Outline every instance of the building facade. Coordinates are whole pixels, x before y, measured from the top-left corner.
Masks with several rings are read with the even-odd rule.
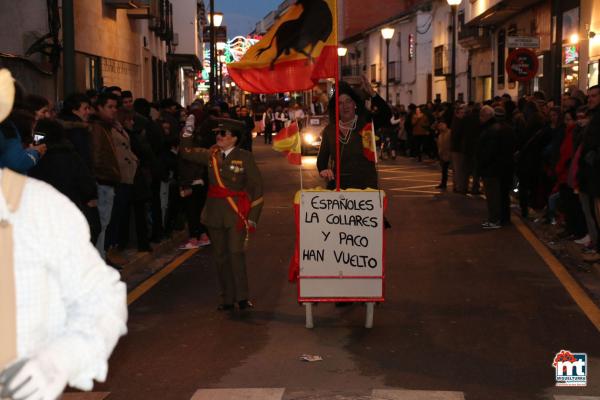
[[[92,89],[98,90],[105,86],[118,86],[125,90],[131,90],[134,96],[156,101],[170,96],[184,103],[189,103],[194,97],[194,73],[201,69],[202,33],[201,25],[206,19],[203,0],[92,0],[80,1],[74,0],[73,5],[73,19],[75,51],[74,86],[77,91]],[[18,8],[11,2],[0,2],[0,66],[8,67],[29,92],[41,94],[51,99],[64,98],[61,44],[64,40],[61,25],[62,16],[59,0],[22,0]]]

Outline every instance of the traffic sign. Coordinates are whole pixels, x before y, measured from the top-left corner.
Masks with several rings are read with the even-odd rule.
[[[506,64],[506,71],[510,79],[522,82],[526,82],[532,79],[537,73],[539,65],[537,54],[531,50],[523,48],[510,51]]]
[[[506,44],[508,48],[540,48],[540,37],[516,36],[506,36]]]

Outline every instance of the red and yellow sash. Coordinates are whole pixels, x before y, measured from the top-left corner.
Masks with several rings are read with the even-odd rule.
[[[254,227],[250,226],[248,221],[248,217],[251,206],[250,200],[248,194],[244,191],[235,192],[229,189],[225,186],[220,175],[216,154],[220,151],[218,150],[214,150],[211,159],[212,165],[217,184],[217,186],[211,185],[208,192],[208,197],[213,198],[225,198],[233,211],[235,212],[238,217],[237,229],[241,230],[245,228],[247,233],[254,231]],[[237,202],[233,200],[234,196],[237,200]]]

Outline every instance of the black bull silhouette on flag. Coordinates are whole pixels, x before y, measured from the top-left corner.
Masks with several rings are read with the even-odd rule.
[[[303,10],[299,18],[282,23],[278,28],[268,46],[259,50],[256,55],[257,59],[263,53],[272,47],[275,40],[277,48],[276,56],[271,61],[270,66],[272,70],[276,62],[280,56],[284,54],[289,55],[292,50],[304,55],[307,57],[307,62],[313,62],[312,53],[315,47],[320,41],[326,42],[333,30],[333,17],[330,9],[327,3],[323,0],[297,0],[296,4],[301,5]]]

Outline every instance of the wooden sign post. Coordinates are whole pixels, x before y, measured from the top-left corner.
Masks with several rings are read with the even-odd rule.
[[[374,303],[384,301],[384,226],[383,217],[385,192],[376,190],[326,191],[301,191],[299,202],[299,251],[298,300],[306,306],[306,328],[313,328],[312,304],[316,302],[365,302],[367,306],[367,316],[366,327],[371,329],[373,322]]]

